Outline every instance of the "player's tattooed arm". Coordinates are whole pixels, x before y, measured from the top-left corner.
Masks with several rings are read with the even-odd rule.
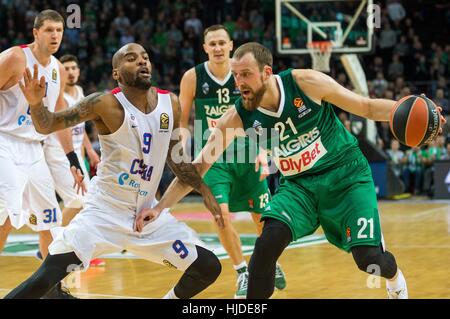
[[[30,111],[34,126],[39,133],[48,134],[66,128],[71,127],[79,123],[89,120],[96,120],[99,118],[98,109],[101,104],[101,97],[106,93],[93,93],[79,102],[74,106],[63,111],[54,113],[49,111],[44,105],[42,99],[44,98],[46,89],[45,80],[43,76],[38,80],[38,69],[36,64],[34,67],[33,77],[28,67],[24,73],[24,84],[19,82],[20,87],[30,106]]]
[[[95,111],[95,108],[101,101],[100,97],[104,94],[96,92],[90,95],[85,98],[72,107],[60,112],[53,113],[48,111],[41,101],[38,105],[30,105],[30,109],[33,122],[40,133],[46,134],[66,128],[71,127],[79,123],[89,120],[95,120],[98,116]]]
[[[174,121],[173,130],[170,142],[167,160],[167,164],[179,180],[183,183],[190,186],[197,191],[201,193],[201,189],[205,186],[201,177],[192,163],[188,155],[184,151],[182,143],[181,131],[180,127],[181,109],[177,96],[171,93],[171,97],[173,109]]]
[[[182,144],[182,138],[180,128],[181,108],[176,95],[171,94],[172,105],[173,107],[174,121],[173,132],[169,146],[169,150],[167,160],[168,165],[177,178],[174,182],[183,184],[191,187],[202,195],[206,207],[211,212],[219,226],[222,227],[223,223],[223,220],[220,207],[210,189],[203,181],[195,166],[191,162],[190,158],[184,152],[184,148]]]

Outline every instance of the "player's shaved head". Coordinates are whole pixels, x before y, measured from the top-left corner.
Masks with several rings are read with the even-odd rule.
[[[112,65],[113,69],[116,69],[119,65],[125,55],[129,52],[133,51],[141,53],[142,51],[146,51],[140,44],[134,43],[130,43],[121,47],[114,55],[112,59]]]
[[[139,44],[133,43],[129,43],[120,48],[114,55],[112,59],[113,73],[112,71],[113,78],[121,84],[138,89],[147,90],[151,87],[151,71],[152,69],[149,57],[144,47]]]

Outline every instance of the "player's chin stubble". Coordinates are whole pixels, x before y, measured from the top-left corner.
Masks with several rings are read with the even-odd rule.
[[[124,79],[124,84],[131,87],[142,90],[148,90],[151,86],[151,77],[147,79],[141,78],[137,72],[137,74],[133,74],[126,72],[125,71],[122,75],[123,81]]]

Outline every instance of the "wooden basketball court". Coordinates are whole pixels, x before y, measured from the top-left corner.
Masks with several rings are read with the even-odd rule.
[[[395,256],[407,280],[410,298],[450,298],[450,282],[448,278],[450,261],[450,201],[405,200],[396,202],[384,201],[380,202],[382,227],[387,247]],[[308,246],[289,249],[285,251],[280,260],[286,275],[288,283],[285,290],[275,292],[273,298],[386,298],[384,278],[379,282],[358,270],[350,254],[341,251],[327,243],[318,243]],[[181,275],[179,271],[138,259],[106,259],[106,267],[91,268],[80,276],[80,289],[70,289],[74,295],[81,298],[161,298],[176,282]],[[1,297],[29,276],[41,263],[33,257],[0,256],[0,293]],[[229,258],[221,260],[223,267],[221,275],[213,285],[196,298],[232,298],[234,294],[235,274]],[[214,233],[215,229],[211,222],[206,220],[188,220],[187,223],[199,233]],[[183,216],[184,212],[191,211],[205,212],[200,204],[180,204],[173,210],[176,215]],[[235,220],[235,225],[239,233],[254,233],[254,227],[250,219]],[[376,288],[368,288],[368,284]]]

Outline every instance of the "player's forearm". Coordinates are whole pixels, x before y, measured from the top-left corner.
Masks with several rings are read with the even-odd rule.
[[[376,121],[389,121],[390,113],[391,109],[392,109],[396,102],[391,100],[383,99],[368,99],[368,118],[373,120]]]
[[[167,163],[170,168],[177,178],[179,179],[181,183],[185,184],[191,187],[200,193],[202,191],[203,183],[202,177],[200,175],[197,171],[193,163],[181,161],[180,163],[177,163],[169,156]]]
[[[183,125],[180,128],[180,130],[181,142],[184,149],[184,152],[187,154],[189,154],[190,150],[187,149],[188,143],[189,138],[190,140],[191,135],[189,130],[186,126],[185,128]]]
[[[177,177],[171,183],[165,192],[157,205],[157,206],[153,208],[161,212],[163,209],[171,207],[177,203],[194,189],[190,186],[181,182]]]
[[[68,128],[56,132],[56,134],[65,153],[67,154],[73,151],[74,151],[73,144],[72,132],[70,128]]]
[[[86,132],[84,132],[83,142],[83,146],[88,152],[93,151],[94,151],[91,143],[88,137]]]
[[[44,106],[42,101],[37,105],[30,105],[30,111],[31,115],[36,131],[42,134],[49,134],[56,131],[55,126],[55,114],[51,112]]]

